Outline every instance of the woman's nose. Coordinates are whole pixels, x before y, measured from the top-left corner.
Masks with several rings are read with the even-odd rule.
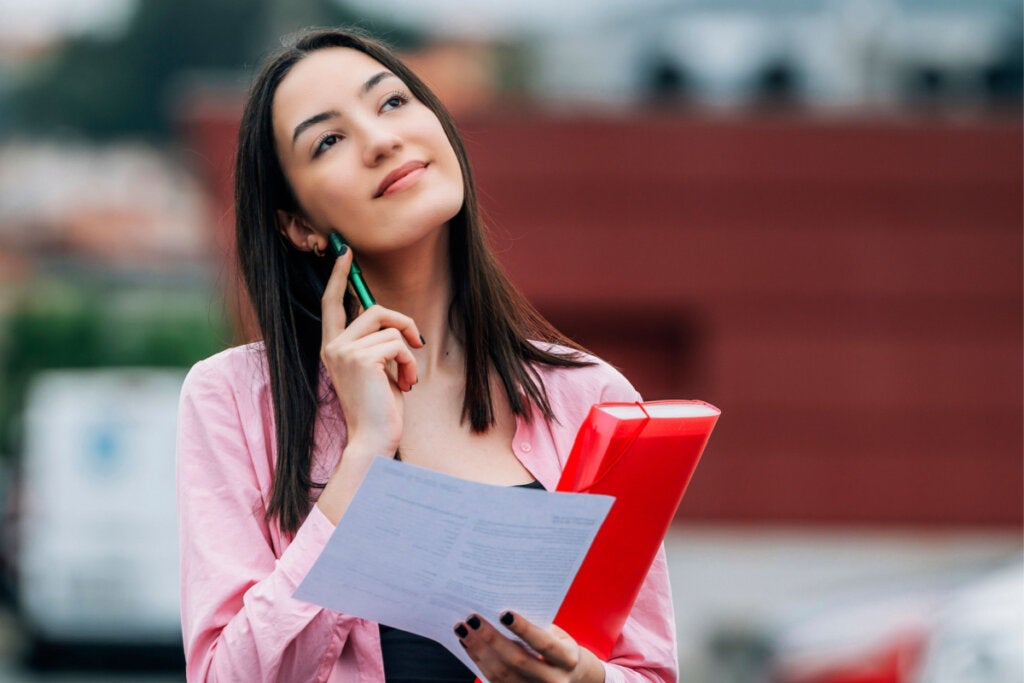
[[[364,148],[364,160],[367,165],[374,166],[390,156],[402,147],[401,138],[385,127],[377,127],[368,130],[366,134],[366,140]]]

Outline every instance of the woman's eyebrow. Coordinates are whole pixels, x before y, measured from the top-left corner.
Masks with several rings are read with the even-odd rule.
[[[394,74],[388,71],[383,71],[376,74],[366,81],[362,87],[360,92],[360,96],[364,96],[383,79],[389,77],[395,77]]]
[[[310,117],[298,124],[294,130],[292,144],[294,145],[300,135],[310,127],[329,119],[335,118],[340,116],[339,112],[335,110],[328,110]],[[394,74],[388,71],[383,71],[374,75],[365,82],[360,89],[360,97],[365,96],[374,87],[383,80],[389,77],[393,77],[398,78]]]
[[[294,145],[300,134],[312,126],[329,119],[335,118],[340,116],[340,112],[333,110],[328,110],[310,117],[298,124],[294,130],[292,144]]]

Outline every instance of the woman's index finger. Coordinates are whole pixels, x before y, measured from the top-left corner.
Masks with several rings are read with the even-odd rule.
[[[570,668],[574,667],[573,658],[573,652],[567,647],[567,643],[548,630],[543,629],[529,621],[517,613],[510,610],[501,614],[499,620],[508,630],[517,636],[532,649],[543,657],[545,661],[557,667]]]
[[[425,343],[414,320],[410,317],[397,311],[375,304],[356,319],[351,326],[354,332],[359,336],[363,336],[384,328],[393,328],[399,332],[410,347],[417,348],[422,347]]]

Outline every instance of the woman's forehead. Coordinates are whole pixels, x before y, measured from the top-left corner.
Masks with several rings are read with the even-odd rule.
[[[279,84],[274,95],[272,106],[275,131],[279,132],[320,111],[326,106],[335,106],[347,100],[357,100],[364,94],[362,90],[368,79],[381,72],[389,70],[372,57],[355,49],[342,47],[332,47],[314,51],[295,63]]]

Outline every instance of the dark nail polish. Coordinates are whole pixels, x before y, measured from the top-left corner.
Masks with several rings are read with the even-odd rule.
[[[422,334],[421,336],[420,334],[419,338],[422,344],[425,345],[426,343],[425,339]]]
[[[465,637],[468,635],[468,631],[464,625],[460,624],[454,628],[454,632],[458,635],[460,639]]]
[[[514,621],[514,617],[512,613],[507,611],[500,615],[500,622],[506,626],[512,625]]]
[[[339,258],[347,252],[348,248],[347,244],[344,241],[336,232],[332,232],[328,238],[330,247],[336,258]]]
[[[467,619],[466,623],[474,630],[479,629],[481,625],[481,621],[478,617],[474,615]]]

